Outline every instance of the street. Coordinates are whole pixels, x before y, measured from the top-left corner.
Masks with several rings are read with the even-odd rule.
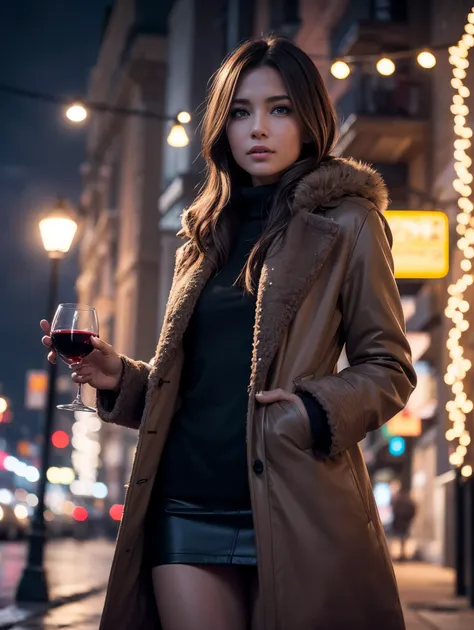
[[[94,540],[82,542],[67,540],[51,542],[47,548],[47,565],[52,597],[65,597],[103,587],[99,592],[53,609],[35,618],[7,626],[2,624],[2,615],[0,610],[0,628],[9,626],[13,630],[55,630],[61,628],[72,628],[76,630],[97,630],[105,596],[105,586],[113,554],[113,543],[106,540]],[[410,562],[395,565],[408,630],[472,630],[474,626],[474,610],[467,610],[467,602],[453,597],[453,572],[449,569],[423,563]],[[0,580],[1,606],[12,604],[16,584],[21,572],[25,551],[24,543],[5,543],[0,546]]]

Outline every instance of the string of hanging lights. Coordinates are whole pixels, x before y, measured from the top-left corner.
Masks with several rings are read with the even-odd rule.
[[[469,66],[468,56],[470,50],[474,45],[474,6],[467,18],[463,36],[456,45],[449,48],[449,61],[452,67],[451,85],[454,90],[451,112],[453,116],[455,138],[454,145],[454,166],[457,176],[453,183],[453,187],[459,195],[457,203],[460,211],[457,216],[456,232],[459,236],[457,246],[462,255],[459,265],[458,277],[448,288],[449,295],[445,315],[453,323],[448,335],[447,347],[450,360],[444,378],[445,383],[451,388],[452,396],[445,406],[452,426],[446,431],[446,439],[454,444],[448,460],[452,465],[461,469],[461,474],[465,477],[470,477],[473,473],[472,465],[463,463],[472,437],[466,425],[466,416],[473,411],[474,403],[465,391],[464,381],[472,367],[471,360],[464,358],[463,334],[469,329],[469,323],[465,317],[471,306],[465,295],[469,286],[473,285],[472,262],[474,255],[474,205],[471,200],[473,176],[470,171],[472,161],[467,152],[471,146],[473,131],[467,121],[469,108],[465,100],[470,94],[468,87],[463,82],[467,75],[466,71]]]
[[[342,57],[333,61],[330,69],[331,73],[336,79],[343,80],[349,77],[354,66],[356,65],[373,63],[378,73],[384,76],[391,76],[396,70],[396,61],[400,59],[408,58],[416,55],[416,59],[420,67],[427,69],[432,69],[436,64],[436,57],[433,50],[439,50],[446,49],[446,46],[430,49],[432,50],[424,49],[408,50],[382,54],[383,55],[363,55]],[[322,59],[322,57],[317,56],[313,56],[314,59]]]
[[[167,141],[170,146],[180,148],[187,146],[189,139],[183,124],[191,122],[191,115],[185,111],[181,111],[175,116],[170,116],[153,111],[113,106],[107,104],[88,101],[72,101],[68,98],[6,84],[0,82],[0,92],[12,96],[21,97],[53,104],[61,106],[67,119],[75,124],[79,124],[86,120],[91,112],[112,114],[124,116],[131,116],[156,120],[171,123]]]

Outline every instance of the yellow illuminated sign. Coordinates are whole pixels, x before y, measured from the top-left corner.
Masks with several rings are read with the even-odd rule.
[[[393,245],[392,249],[396,278],[415,279],[442,278],[447,275],[449,268],[449,221],[447,215],[441,211],[409,210],[391,210],[384,213],[393,234]]]
[[[388,436],[401,436],[405,437],[414,436],[419,436],[422,431],[422,423],[420,418],[406,409],[405,409],[387,422],[385,427],[385,431]]]

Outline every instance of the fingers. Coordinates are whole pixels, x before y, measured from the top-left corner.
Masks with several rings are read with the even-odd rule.
[[[48,361],[52,363],[56,363],[56,353],[54,352],[50,352],[47,356]]]
[[[91,342],[93,346],[103,354],[107,356],[113,354],[114,350],[112,346],[104,341],[98,337],[92,336],[91,338]]]
[[[44,319],[40,321],[40,326],[42,330],[45,334],[42,339],[42,344],[48,348],[52,348],[52,343],[50,335],[51,327],[48,321]],[[52,363],[56,363],[56,354],[53,349],[47,356],[48,361]]]
[[[48,321],[43,319],[43,320],[40,321],[40,326],[44,333],[49,336],[50,335],[51,327]]]
[[[75,383],[80,384],[90,383],[92,379],[93,375],[93,371],[87,366],[78,367],[74,373],[70,376]]]
[[[283,389],[279,388],[274,390],[259,392],[255,395],[258,402],[264,404],[268,404],[279,401],[283,400],[287,400],[291,399],[292,394]]]

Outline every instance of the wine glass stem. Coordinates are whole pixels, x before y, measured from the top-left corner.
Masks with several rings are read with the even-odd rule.
[[[80,383],[79,382],[78,387],[76,398],[74,402],[80,403],[81,405],[83,404],[82,397],[82,384]]]

